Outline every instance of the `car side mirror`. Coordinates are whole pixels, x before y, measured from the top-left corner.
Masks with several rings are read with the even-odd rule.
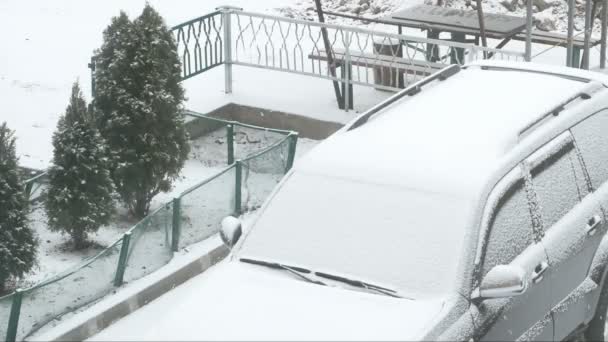
[[[527,289],[528,285],[525,272],[521,267],[510,265],[497,265],[490,270],[483,279],[480,286],[473,295],[473,299],[479,300],[489,298],[507,298],[523,294]]]
[[[241,236],[242,232],[242,225],[239,219],[232,216],[226,216],[221,222],[220,236],[225,245],[231,248],[235,245]]]

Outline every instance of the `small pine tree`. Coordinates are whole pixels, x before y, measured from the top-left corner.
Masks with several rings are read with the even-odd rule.
[[[36,259],[37,241],[33,232],[28,226],[27,217],[27,204],[24,194],[24,189],[19,178],[17,167],[17,161],[14,135],[4,122],[0,127],[0,294],[4,291],[6,281],[12,277],[21,277],[33,267]]]
[[[95,103],[97,124],[111,151],[111,174],[118,193],[134,215],[141,218],[147,214],[151,200],[158,193],[168,191],[183,166],[189,152],[188,137],[180,111],[184,100],[184,91],[180,84],[181,69],[174,39],[161,17],[148,3],[139,17],[131,23],[124,13],[113,19],[111,24],[104,32],[104,43],[97,53],[96,66],[96,96]]]
[[[81,249],[86,247],[87,235],[98,230],[100,226],[108,223],[113,211],[113,201],[112,196],[113,186],[108,169],[109,161],[107,157],[103,139],[88,117],[87,107],[78,84],[74,83],[70,100],[65,113],[60,119],[56,131],[53,136],[54,155],[53,160],[54,165],[49,172],[49,185],[45,207],[49,221],[49,228],[54,231],[66,232],[71,236],[75,249]]]

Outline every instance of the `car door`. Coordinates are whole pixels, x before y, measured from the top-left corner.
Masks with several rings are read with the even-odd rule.
[[[560,342],[585,321],[587,306],[581,293],[594,290],[593,284],[585,283],[590,266],[600,241],[599,236],[604,219],[599,200],[589,192],[591,186],[576,149],[574,141],[570,132],[565,132],[539,149],[526,160],[530,168],[532,184],[539,201],[538,207],[542,224],[542,243],[548,255],[549,267],[546,273],[547,280],[551,285],[551,304],[554,323],[554,338]]]
[[[480,339],[486,341],[504,341],[521,339],[545,341],[553,339],[553,322],[550,312],[550,287],[542,275],[548,264],[547,256],[533,226],[534,197],[521,166],[518,166],[500,181],[490,196],[481,230],[486,232],[483,241],[481,267],[478,277],[480,281],[494,266],[512,264],[522,268],[530,280],[528,289],[521,295],[509,298],[485,299],[477,304],[479,333]]]

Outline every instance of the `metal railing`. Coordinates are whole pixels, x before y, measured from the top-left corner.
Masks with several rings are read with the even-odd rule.
[[[306,21],[230,9],[221,11],[227,15],[232,15],[232,54],[231,59],[233,64],[264,68],[302,74],[365,86],[369,86],[390,90],[397,90],[450,64],[462,64],[486,57],[494,59],[524,60],[524,53],[482,47],[474,45],[438,39],[430,39],[376,31],[355,27]],[[339,75],[333,74],[331,68],[341,66],[352,69]],[[328,47],[337,63],[333,66],[327,64],[327,51]],[[324,40],[323,35],[328,36],[328,46]]]
[[[47,181],[48,171],[44,171],[39,173],[39,174],[24,181],[24,190],[26,198],[29,202],[34,202],[39,200],[44,195],[43,186]]]
[[[216,11],[173,27],[172,31],[175,37],[182,67],[182,79],[187,79],[224,63],[224,41],[223,37],[224,23],[222,14],[218,11]]]
[[[225,6],[213,12],[183,23],[172,28],[182,68],[182,80],[196,76],[220,65],[225,67],[225,93],[232,93],[232,66],[237,65],[274,70],[326,79],[342,83],[345,101],[352,97],[352,85],[369,86],[385,90],[396,91],[451,64],[461,65],[480,59],[494,59],[518,61],[525,60],[525,53],[485,47],[440,39],[431,39],[371,30],[357,27],[307,21],[244,11],[239,8]],[[95,98],[95,56],[89,65],[92,72],[92,91]]]
[[[232,65],[237,65],[274,70],[326,79],[342,83],[345,98],[349,99],[350,85],[368,86],[394,91],[421,79],[450,64],[463,64],[479,59],[524,60],[524,53],[484,47],[440,39],[431,39],[377,31],[356,27],[307,21],[245,11],[234,7],[220,7],[217,11],[174,27],[173,32],[178,44],[178,49],[182,63],[184,79],[201,73],[220,64],[225,64],[225,89],[228,94],[232,89]]]

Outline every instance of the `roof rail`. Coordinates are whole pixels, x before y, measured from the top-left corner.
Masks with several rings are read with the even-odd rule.
[[[588,83],[593,81],[592,79],[584,77],[571,75],[562,74],[560,73],[541,70],[528,69],[515,67],[492,65],[479,65],[480,69],[483,70],[509,71],[514,71],[531,73],[547,75],[554,76],[571,80],[576,81]],[[468,68],[468,65],[462,68]]]
[[[541,115],[529,123],[522,129],[518,132],[518,138],[520,138],[525,134],[530,132],[534,128],[538,126],[541,122],[550,117],[554,117],[558,116],[560,112],[564,110],[567,105],[569,105],[578,100],[586,100],[591,98],[592,94],[604,87],[602,83],[596,81],[592,81],[588,84],[585,87],[576,93],[560,103],[550,110],[545,112]]]
[[[412,96],[418,93],[422,90],[422,87],[436,80],[442,81],[458,73],[461,69],[460,65],[454,64],[446,67],[431,75],[430,76],[419,81],[398,92],[392,96],[371,108],[361,115],[345,130],[350,131],[365,124],[369,119],[372,116],[381,110],[387,107],[405,96]]]

